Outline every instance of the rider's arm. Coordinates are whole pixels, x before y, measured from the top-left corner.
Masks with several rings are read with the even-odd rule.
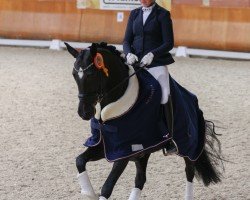
[[[174,44],[174,37],[173,32],[172,21],[170,16],[170,12],[168,11],[160,15],[158,19],[160,23],[162,32],[162,38],[163,42],[162,45],[155,49],[154,49],[151,51],[154,55],[156,57],[160,56],[165,53],[170,51],[173,48]]]

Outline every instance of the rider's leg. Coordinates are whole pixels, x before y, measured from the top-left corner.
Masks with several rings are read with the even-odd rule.
[[[76,164],[78,171],[79,172],[77,176],[81,189],[81,194],[87,199],[91,199],[95,200],[99,198],[97,196],[95,193],[89,178],[86,169],[86,165],[88,161],[96,161],[101,159],[104,158],[104,153],[102,145],[98,145],[98,146],[89,148],[83,153],[76,158]]]
[[[186,172],[186,178],[187,178],[185,194],[185,200],[192,200],[194,199],[193,182],[194,177],[195,173],[194,162],[189,160],[188,158],[184,158],[186,166],[185,170]]]
[[[115,161],[113,165],[112,171],[110,173],[103,186],[101,191],[101,195],[100,199],[104,199],[104,198],[108,199],[110,197],[114,187],[121,174],[122,174],[127,165],[129,161],[128,159],[124,159],[124,160]]]
[[[141,196],[141,192],[143,188],[146,181],[146,171],[148,160],[150,156],[150,154],[147,154],[140,158],[137,158],[135,162],[136,166],[136,173],[135,184],[135,188],[133,188],[129,197],[129,200],[139,200],[140,196]]]
[[[173,108],[171,95],[170,97],[169,95],[168,102],[163,106],[166,119],[168,130],[171,138],[173,138],[173,120],[174,116],[173,115]],[[172,139],[166,144],[167,154],[175,153],[177,152],[177,148],[175,143],[173,139]]]
[[[148,69],[149,73],[158,81],[161,86],[162,94],[161,104],[163,104],[164,112],[169,132],[171,138],[173,137],[173,110],[171,98],[170,93],[169,74],[167,66],[157,66],[159,67],[155,67]],[[167,148],[168,153],[173,153],[177,151],[177,149],[174,141],[171,139],[167,144],[166,148]]]

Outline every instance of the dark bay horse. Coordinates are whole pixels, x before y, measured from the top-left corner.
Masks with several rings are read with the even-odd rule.
[[[65,42],[68,51],[76,59],[72,73],[76,82],[78,87],[79,96],[78,114],[84,120],[91,120],[99,114],[100,117],[100,112],[116,102],[126,93],[127,89],[131,86],[129,82],[133,77],[135,80],[140,72],[133,76],[129,71],[130,67],[126,65],[125,60],[121,57],[121,53],[112,46],[109,46],[105,43],[97,44],[93,43],[92,46],[79,52]],[[164,149],[165,142],[148,149],[135,153],[130,156],[119,159],[114,159],[113,167],[109,175],[102,188],[100,197],[95,194],[86,170],[86,164],[90,161],[96,161],[109,156],[106,155],[107,148],[104,143],[104,137],[102,134],[103,128],[105,124],[103,119],[108,117],[104,115],[90,124],[98,130],[97,138],[94,136],[88,140],[88,144],[97,139],[99,141],[88,146],[87,150],[76,158],[76,165],[79,173],[78,178],[81,188],[81,192],[87,199],[108,199],[111,195],[114,186],[126,167],[129,161],[134,161],[136,166],[135,186],[129,196],[129,200],[137,200],[139,199],[146,180],[146,172],[148,160],[152,152],[159,150]],[[204,135],[204,142],[200,153],[197,159],[193,160],[188,157],[183,156],[186,166],[185,168],[187,181],[185,197],[185,200],[193,200],[193,180],[194,176],[202,180],[205,186],[217,183],[221,181],[221,173],[222,161],[220,149],[220,143],[216,136],[213,125],[204,119],[202,114],[199,119],[198,134]],[[131,101],[134,97],[130,94],[125,101]],[[132,146],[136,150],[141,150],[141,145]],[[118,110],[110,110],[113,112],[119,112],[120,107]],[[112,129],[111,125],[106,127]],[[132,84],[132,88],[137,86]]]

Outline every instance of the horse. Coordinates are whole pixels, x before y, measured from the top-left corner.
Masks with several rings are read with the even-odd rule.
[[[81,189],[81,193],[85,198],[92,199],[106,200],[111,196],[114,186],[126,167],[129,161],[135,162],[136,170],[135,184],[129,196],[129,200],[138,200],[146,182],[146,171],[149,157],[153,152],[164,149],[166,144],[166,139],[151,148],[144,149],[139,145],[135,145],[133,153],[128,156],[122,156],[117,159],[112,160],[112,156],[108,157],[106,152],[109,147],[106,143],[111,134],[107,136],[103,133],[105,128],[111,132],[117,130],[110,125],[106,125],[104,118],[108,118],[106,115],[115,112],[119,117],[121,109],[126,114],[132,107],[117,107],[113,106],[111,110],[109,106],[120,100],[129,88],[143,87],[139,84],[135,84],[131,79],[135,80],[140,76],[147,76],[145,69],[128,66],[121,52],[114,47],[105,43],[94,43],[88,48],[79,51],[70,46],[68,43],[65,43],[68,51],[76,60],[74,65],[72,74],[78,87],[78,96],[79,100],[78,111],[78,115],[84,120],[91,120],[91,127],[93,132],[98,134],[90,137],[86,143],[88,148],[76,158],[76,166],[79,173],[77,175]],[[221,182],[222,172],[222,168],[221,146],[215,132],[213,123],[204,119],[202,112],[199,108],[197,117],[198,121],[197,129],[202,145],[194,160],[189,157],[179,154],[185,160],[186,184],[185,200],[192,200],[194,197],[194,189],[193,182],[194,176],[202,180],[205,186]],[[113,167],[102,188],[99,196],[95,193],[86,170],[86,164],[91,161],[96,161],[104,158],[113,161]],[[129,93],[129,97],[124,100],[129,101],[138,97],[133,93]],[[107,112],[100,117],[100,114],[105,108]],[[97,115],[101,119],[95,119]],[[114,142],[119,143],[119,139]],[[113,145],[111,140],[109,145]],[[131,134],[126,137],[132,137]],[[114,118],[111,117],[110,122]],[[98,141],[93,143],[93,140]]]

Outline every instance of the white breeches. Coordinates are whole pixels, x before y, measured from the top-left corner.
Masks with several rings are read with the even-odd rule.
[[[170,94],[169,76],[168,67],[166,66],[156,66],[158,67],[149,68],[148,71],[159,83],[161,87],[162,93],[161,105],[162,104],[164,104],[168,102],[168,98]]]

